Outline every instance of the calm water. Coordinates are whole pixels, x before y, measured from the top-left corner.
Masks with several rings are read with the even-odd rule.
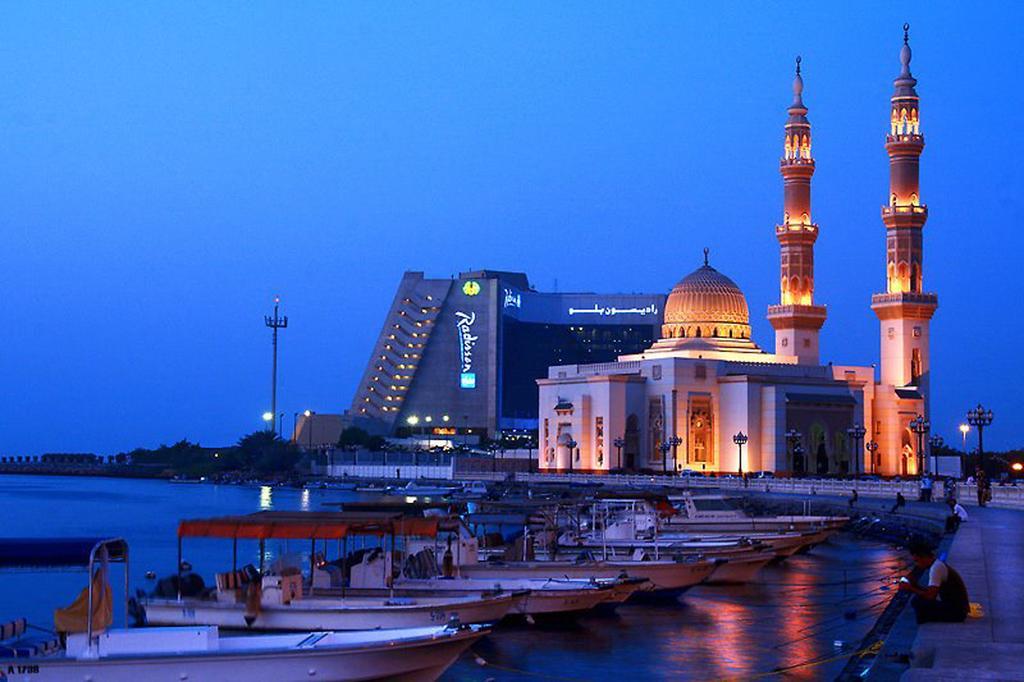
[[[675,605],[622,607],[616,616],[588,617],[571,627],[543,628],[524,626],[503,628],[479,644],[448,672],[447,680],[573,679],[578,680],[686,679],[701,680],[748,677],[780,667],[835,657],[860,641],[892,593],[885,588],[904,564],[901,556],[886,546],[843,537],[763,572],[759,583],[740,587],[700,587],[690,591]],[[324,502],[339,501],[343,493],[259,487],[172,484],[158,481],[65,477],[0,476],[0,505],[4,519],[0,536],[58,536],[117,535],[127,538],[131,552],[130,584],[148,589],[147,569],[164,576],[173,572],[176,559],[176,523],[180,518],[248,512],[264,509],[321,509]],[[8,573],[0,577],[0,619],[22,615],[39,624],[52,624],[52,608],[69,602],[86,581],[83,572]],[[210,582],[212,573],[231,565],[230,542],[186,540],[184,556]],[[844,660],[787,672],[788,679],[823,679],[834,675],[844,665]],[[308,543],[268,543],[269,552],[308,552]],[[240,561],[256,561],[256,544],[239,543]],[[122,574],[116,566],[111,577],[116,586]]]

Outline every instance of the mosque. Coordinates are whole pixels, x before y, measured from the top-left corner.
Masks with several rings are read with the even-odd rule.
[[[539,379],[539,462],[541,470],[603,472],[627,470],[726,472],[769,471],[790,474],[865,473],[912,475],[927,467],[921,425],[929,414],[929,321],[937,307],[937,294],[923,292],[923,229],[928,214],[919,192],[919,160],[925,143],[919,127],[919,100],[910,70],[911,53],[906,27],[900,57],[902,70],[894,82],[890,126],[885,145],[890,161],[890,200],[881,212],[886,231],[886,291],[872,296],[871,306],[880,321],[881,368],[819,364],[819,336],[828,311],[814,299],[814,246],[820,228],[811,220],[811,181],[815,167],[798,57],[780,167],[784,189],[784,215],[775,231],[781,251],[780,300],[768,308],[767,317],[775,331],[775,352],[764,351],[752,341],[748,306],[743,293],[733,281],[710,265],[706,249],[703,265],[679,281],[667,298],[659,339],[641,353],[620,356],[614,363],[550,366],[547,378]]]

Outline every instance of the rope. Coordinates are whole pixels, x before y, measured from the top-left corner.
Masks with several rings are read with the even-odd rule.
[[[478,652],[471,648],[469,651],[474,655],[476,663],[482,667],[488,667],[503,671],[517,674],[545,679],[569,681],[574,682],[586,682],[586,678],[568,677],[530,671],[497,664],[488,661],[481,656]]]
[[[725,682],[745,680],[753,680],[776,676],[797,670],[815,667],[840,660],[868,654],[876,654],[881,651],[884,642],[879,641],[865,648],[821,659],[814,659],[800,663],[787,666],[780,666],[770,671],[731,678],[722,678],[721,682]]]

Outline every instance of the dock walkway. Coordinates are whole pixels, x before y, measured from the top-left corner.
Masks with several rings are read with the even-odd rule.
[[[982,615],[961,624],[933,623],[920,625],[914,642],[912,666],[901,678],[904,682],[959,680],[1024,680],[1024,513],[1016,510],[972,507],[968,508],[969,520],[961,526],[953,541],[947,562],[964,577],[971,601],[981,605]]]

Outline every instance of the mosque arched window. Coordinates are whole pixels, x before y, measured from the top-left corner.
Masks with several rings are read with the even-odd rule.
[[[891,206],[895,207],[897,203],[897,197],[895,193],[892,193],[890,197],[890,206]]]
[[[698,326],[696,330],[695,336],[700,339],[702,335],[701,328]]]
[[[717,338],[719,336],[717,327],[716,326],[713,330],[712,335],[713,338]]]
[[[919,206],[919,199],[917,194],[913,192],[910,196],[910,204],[913,206]]]

